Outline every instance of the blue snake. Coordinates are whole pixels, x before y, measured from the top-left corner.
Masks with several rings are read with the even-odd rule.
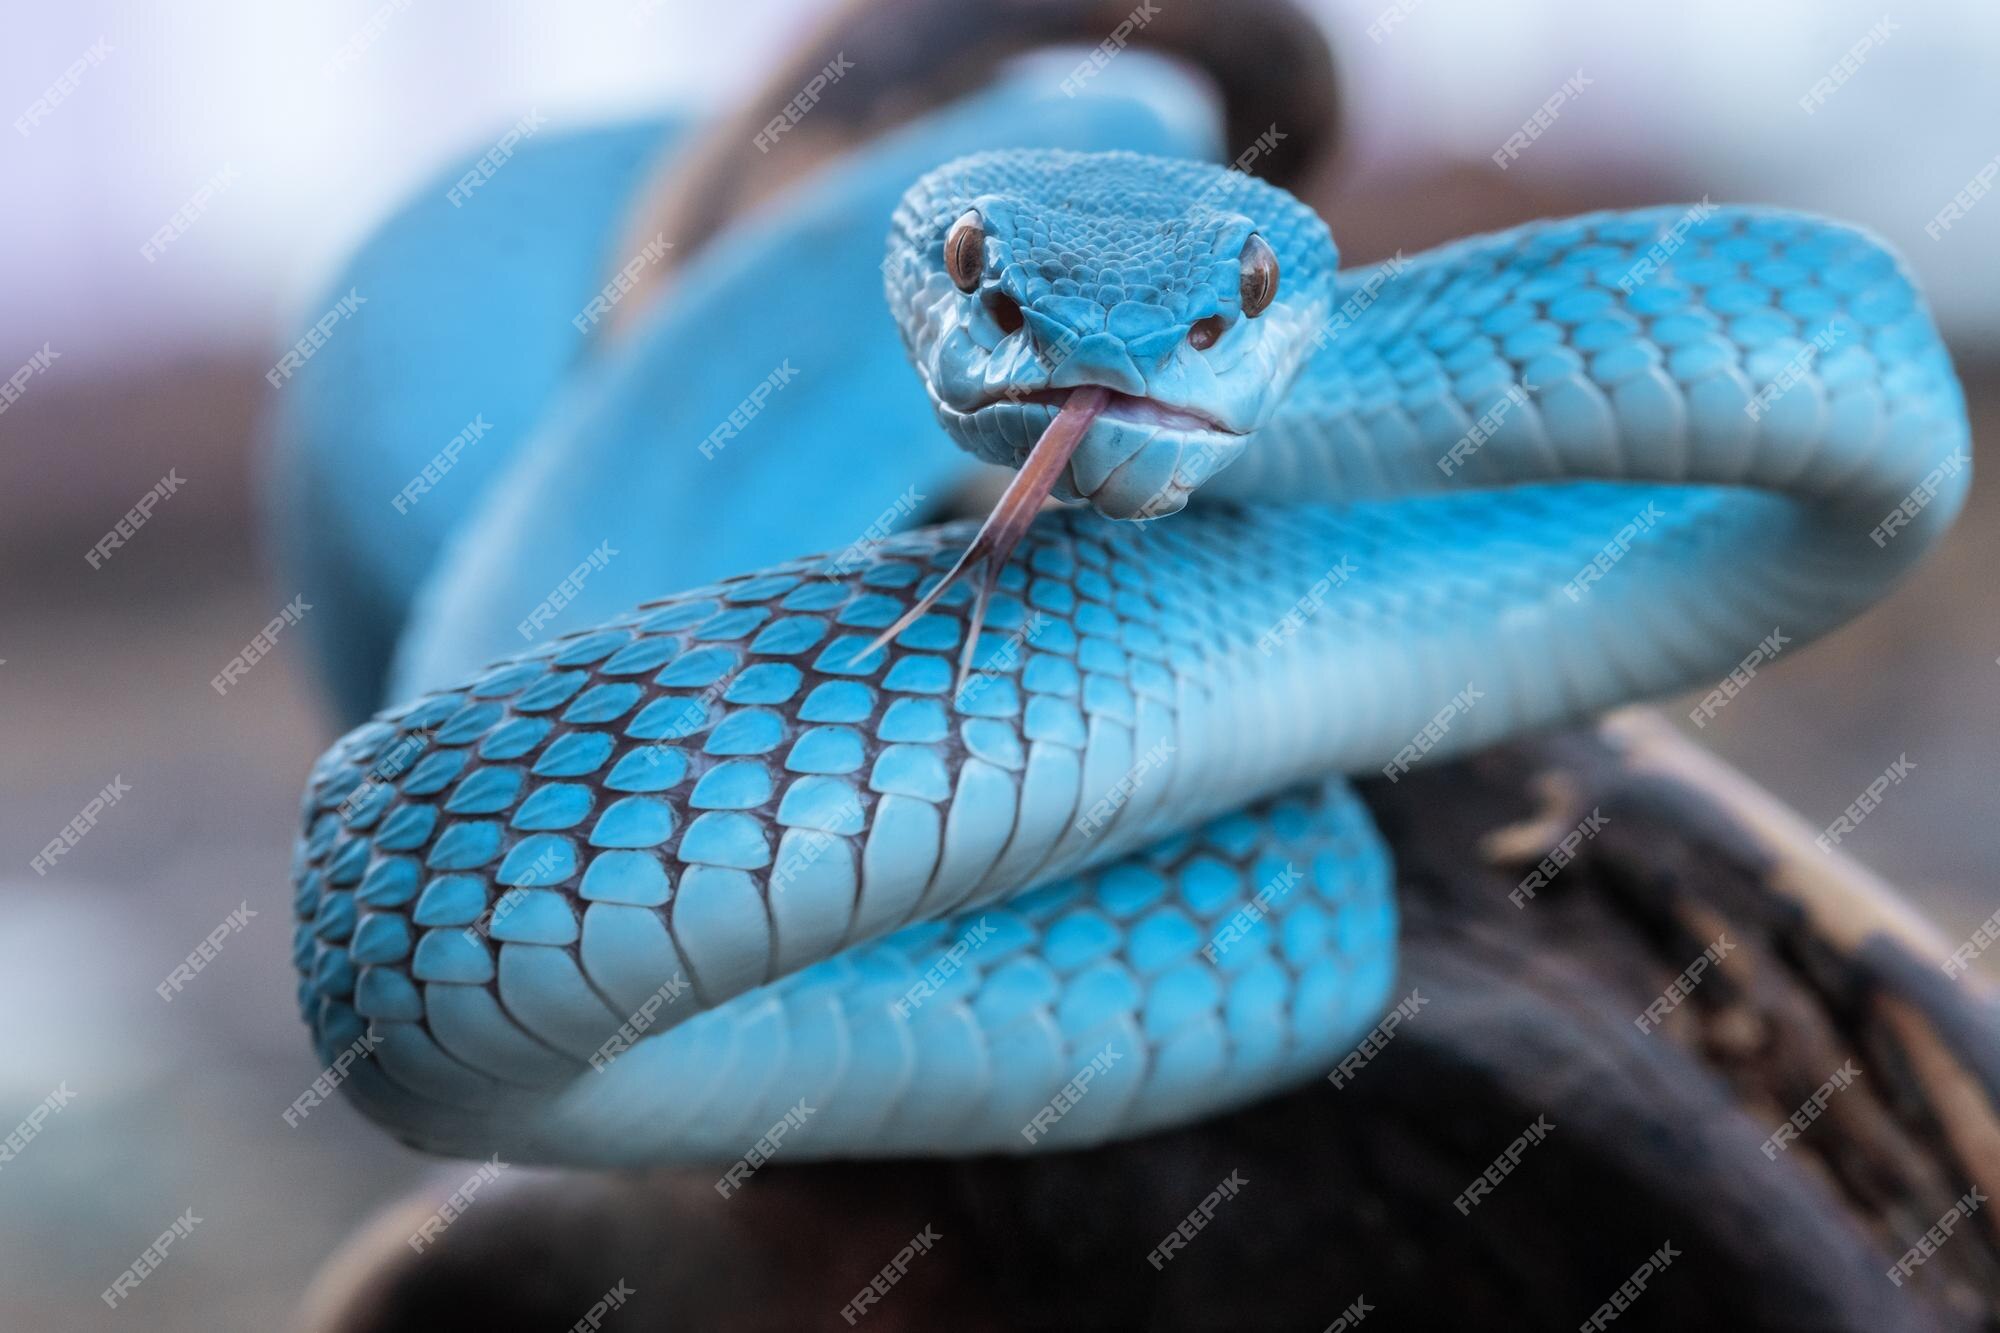
[[[1323,220],[1284,190],[1213,162],[1214,128],[1105,82],[1093,110],[1002,88],[943,111],[751,222],[678,278],[654,327],[601,365],[492,485],[417,508],[441,552],[400,633],[390,707],[337,741],[311,773],[294,869],[300,1004],[320,1057],[369,1116],[424,1149],[513,1160],[618,1165],[1068,1149],[1192,1120],[1328,1073],[1396,1000],[1394,868],[1346,775],[1388,780],[1503,738],[1723,677],[1775,629],[1804,642],[1876,599],[1949,525],[1970,480],[1962,393],[1931,320],[1897,259],[1861,230],[1787,212],[1700,204],[1546,221],[1347,271]],[[929,415],[961,449],[1014,475],[988,523],[888,531],[951,470]],[[299,468],[337,497],[408,466],[309,443]],[[891,366],[857,294],[880,284],[915,379]],[[465,369],[497,392],[527,373],[505,364]],[[890,237],[879,265],[852,239],[859,224]],[[557,167],[510,167],[525,191]]]

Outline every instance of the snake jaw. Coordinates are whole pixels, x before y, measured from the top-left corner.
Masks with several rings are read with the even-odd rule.
[[[963,690],[985,617],[987,602],[1009,557],[1051,493],[1090,426],[1111,401],[1112,391],[1102,385],[1089,385],[1072,389],[970,544],[940,581],[853,658],[856,663],[879,650],[925,613],[973,565],[983,562],[985,567],[974,599],[953,693]]]
[[[1127,393],[1116,389],[1107,389],[1107,400],[1101,415],[1108,421],[1122,421],[1183,432],[1239,436],[1246,433],[1245,429],[1227,424],[1221,417],[1195,404],[1174,404],[1149,395]],[[1026,392],[1015,390],[987,394],[960,412],[968,418],[987,408],[1005,403],[1022,404],[1042,404],[1061,408],[1075,389],[1037,389]]]

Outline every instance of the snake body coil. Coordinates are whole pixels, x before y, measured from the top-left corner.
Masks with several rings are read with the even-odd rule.
[[[973,594],[957,585],[880,652],[860,651],[932,585],[972,535],[964,525],[915,531],[652,602],[385,713],[337,742],[311,777],[295,874],[301,1002],[325,1060],[372,1034],[345,1087],[398,1135],[435,1149],[592,1164],[734,1159],[780,1133],[788,1157],[1022,1150],[1085,1144],[1203,1115],[1331,1069],[1392,998],[1395,920],[1386,850],[1341,774],[1387,774],[1624,701],[1716,680],[1775,628],[1801,641],[1865,607],[1949,524],[1970,477],[1961,393],[1932,325],[1895,259],[1857,230],[1781,212],[1666,208],[1545,223],[1342,274],[1324,225],[1297,200],[1238,171],[1153,157],[1019,150],[961,159],[923,177],[897,211],[884,273],[905,344],[947,432],[987,460],[1018,467],[1073,390],[1113,390],[1056,487],[1100,511],[1043,515],[1001,573],[964,681],[955,679]],[[1238,280],[1251,234],[1271,248],[1281,277],[1270,307],[1247,313]],[[945,236],[968,213],[981,225],[971,291],[950,270]]]

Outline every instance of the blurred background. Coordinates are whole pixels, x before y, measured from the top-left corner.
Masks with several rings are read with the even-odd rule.
[[[317,1070],[294,1011],[286,879],[299,789],[332,727],[301,642],[286,642],[221,700],[207,681],[283,604],[260,540],[256,438],[267,369],[343,258],[398,199],[534,111],[559,128],[673,107],[700,112],[735,100],[796,43],[812,0],[611,0],[571,5],[334,0],[308,7],[79,1],[11,14],[0,63],[0,380],[34,369],[0,414],[0,708],[7,724],[0,811],[0,1136],[58,1089],[69,1102],[0,1167],[0,1327],[201,1329],[282,1327],[315,1269],[353,1228],[432,1166],[335,1105],[295,1132],[278,1115]],[[2000,203],[1976,204],[1947,228],[1933,224],[2000,154],[2000,8],[1970,0],[1895,8],[1804,0],[1627,0],[1317,2],[1346,81],[1347,141],[1329,217],[1351,263],[1542,215],[1658,201],[1766,202],[1828,213],[1868,226],[1902,250],[1934,303],[1971,392],[1976,438],[2000,421]],[[1785,656],[1698,735],[1821,826],[1900,753],[1916,773],[1847,845],[1919,902],[1955,941],[2000,905],[1989,874],[2000,846],[1990,764],[2000,737],[2000,604],[1992,594],[2000,530],[1993,482],[1982,478],[1955,535],[1899,594],[1807,653]],[[121,1311],[108,1311],[97,1293],[188,1208],[204,1221]],[[1572,109],[1504,174],[1488,155],[1576,71],[1591,81]],[[171,468],[182,481],[127,550],[95,570],[84,553]],[[46,876],[29,859],[114,778],[131,789]],[[241,904],[255,912],[171,1004],[154,987]],[[1802,99],[1866,38],[1870,49],[1830,96],[1806,111]],[[148,243],[204,187],[200,215],[149,256]]]

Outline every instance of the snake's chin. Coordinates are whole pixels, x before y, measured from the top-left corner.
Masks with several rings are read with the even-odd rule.
[[[1177,513],[1198,488],[1239,456],[1248,437],[1195,408],[1163,403],[1151,398],[1114,391],[1110,402],[1093,422],[1050,493],[1061,503],[1088,506],[1106,518],[1141,521]],[[987,462],[1017,470],[1053,419],[1071,390],[1057,389],[993,397],[965,411],[938,404],[939,417],[960,446]]]

